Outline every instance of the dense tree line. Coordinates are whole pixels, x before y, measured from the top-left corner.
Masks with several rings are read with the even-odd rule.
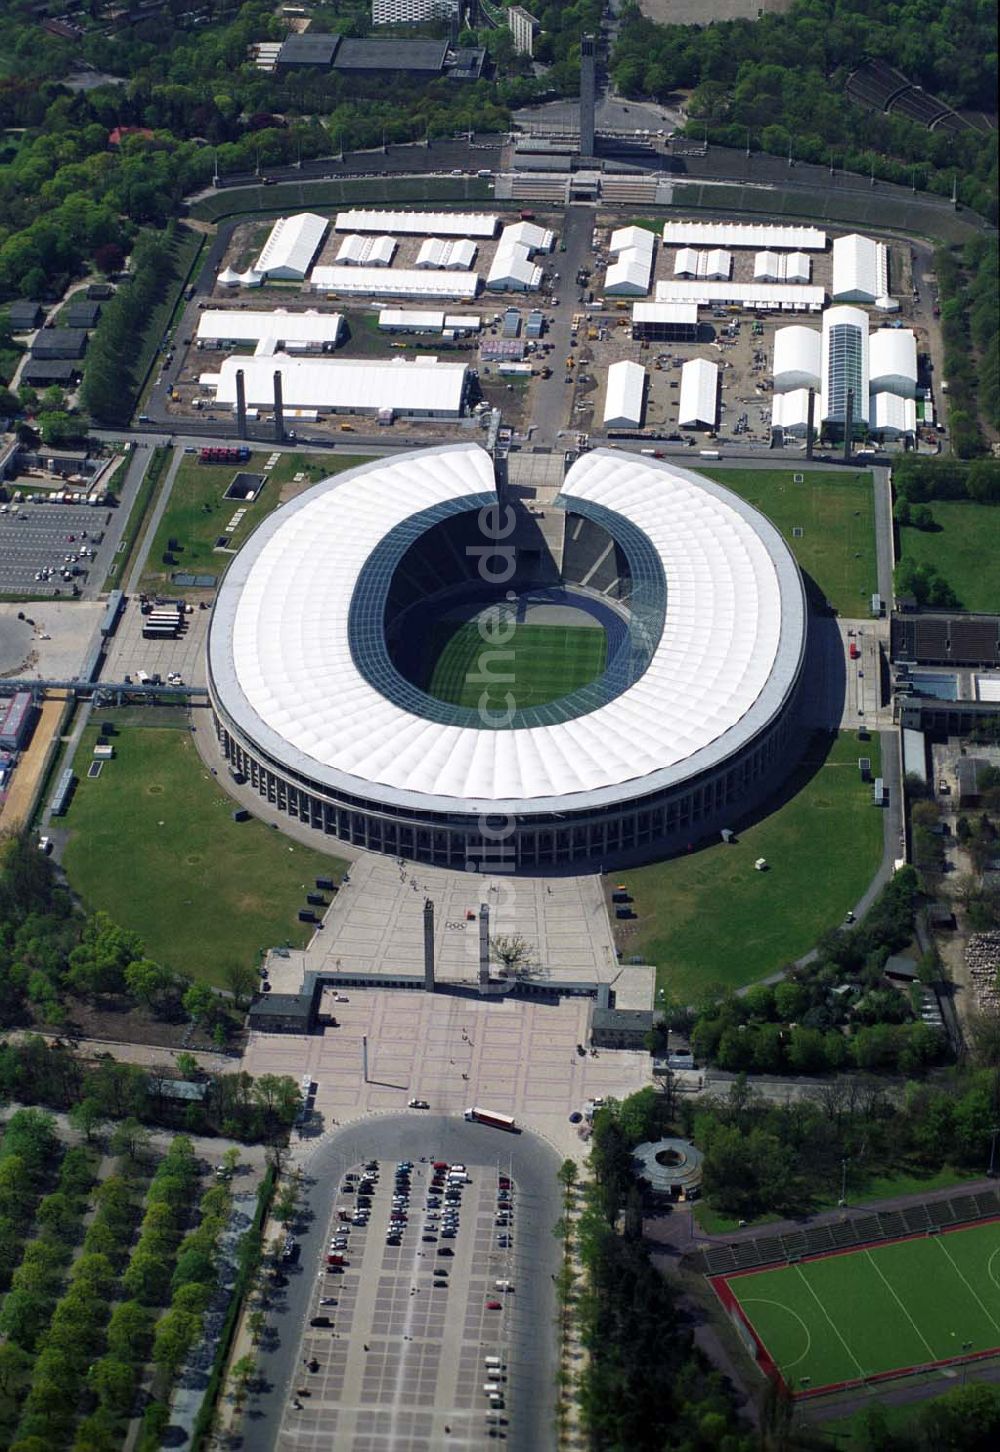
[[[900,871],[884,889],[862,925],[827,934],[819,942],[815,959],[793,970],[778,985],[758,985],[739,995],[731,992],[696,1009],[677,1005],[667,1009],[666,1020],[689,1032],[696,1059],[732,1072],[819,1074],[847,1069],[918,1075],[949,1056],[948,1042],[941,1033],[916,1020],[910,999],[887,982],[882,973],[888,956],[911,942],[917,895],[917,874],[910,868]],[[924,965],[925,976],[932,977],[938,970],[934,963]]]
[[[644,18],[634,4],[626,10],[611,67],[614,81],[624,95],[665,99],[679,87],[694,88],[688,110],[697,136],[707,125],[711,139],[742,147],[749,127],[755,144],[772,153],[826,163],[833,148],[844,168],[910,184],[915,164],[920,168],[918,183],[948,196],[957,171],[961,199],[991,219],[996,217],[997,178],[995,140],[992,133],[931,131],[906,118],[869,111],[850,101],[844,89],[848,73],[867,59],[884,58],[914,81],[956,107],[989,112],[995,110],[996,82],[995,8],[985,0],[911,0],[903,6],[874,8],[863,0],[795,0],[786,14],[766,14],[754,22],[740,20],[701,27],[658,25]]]
[[[578,1303],[588,1360],[580,1378],[580,1404],[590,1447],[600,1450],[627,1449],[631,1452],[748,1452],[757,1442],[737,1421],[727,1384],[698,1351],[680,1313],[674,1288],[653,1266],[642,1238],[641,1196],[630,1167],[631,1149],[649,1132],[656,1117],[656,1096],[645,1090],[622,1105],[612,1104],[596,1115],[591,1154],[592,1179],[579,1227],[579,1243],[586,1281]]]
[[[980,423],[980,415],[994,431],[1000,428],[1000,357],[998,353],[998,330],[1000,326],[1000,294],[998,290],[998,251],[996,237],[975,239],[962,250],[940,248],[934,256],[941,301],[941,326],[944,351],[943,368],[949,391],[948,423],[953,451],[961,458],[972,458],[988,452]],[[1000,501],[1000,489],[995,488],[989,502]]]

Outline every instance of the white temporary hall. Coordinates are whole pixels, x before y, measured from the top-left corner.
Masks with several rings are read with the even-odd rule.
[[[806,437],[808,418],[809,390],[805,388],[798,388],[783,394],[775,393],[772,400],[771,428],[781,428],[786,433],[798,437]],[[818,432],[819,424],[819,403],[818,398],[814,408],[814,433]]]
[[[353,209],[336,214],[334,227],[337,232],[388,233],[395,235],[414,235],[492,238],[497,232],[498,218],[494,215],[457,212],[441,213]]]
[[[916,400],[888,392],[871,393],[869,405],[869,424],[871,431],[881,439],[890,441],[906,437],[912,437],[917,433]]]
[[[817,228],[761,224],[708,223],[699,222],[668,222],[663,226],[662,239],[665,246],[719,247],[737,249],[777,249],[815,251],[824,251],[827,244],[827,234]]]
[[[394,238],[388,235],[364,235],[356,233],[347,235],[343,240],[337,254],[337,263],[342,265],[387,267],[391,265],[398,244]]]
[[[334,312],[240,309],[207,309],[199,315],[196,339],[199,346],[227,346],[239,343],[255,343],[260,351],[269,347],[273,353],[279,346],[291,351],[313,351],[332,350],[338,341],[342,326],[342,314]]]
[[[461,416],[467,382],[467,367],[464,363],[440,362],[434,357],[385,360],[353,359],[301,359],[279,354],[266,359],[227,357],[218,373],[201,375],[200,385],[215,392],[218,405],[236,407],[236,371],[243,371],[247,406],[266,408],[273,404],[275,371],[281,373],[283,402],[286,407],[309,409],[320,412],[375,413],[386,411],[418,417],[453,419]]]
[[[665,280],[656,283],[655,297],[658,302],[693,302],[706,307],[723,304],[730,304],[773,311],[821,311],[825,301],[825,292],[822,286],[773,283],[752,283],[733,281],[690,280]]]
[[[674,276],[680,278],[704,278],[712,280],[727,280],[732,276],[733,264],[732,253],[723,249],[715,248],[708,251],[699,251],[690,247],[682,247],[676,254],[674,265]]]
[[[303,213],[277,219],[252,270],[263,276],[280,280],[304,280],[321,245],[328,226],[328,219],[311,213]]]
[[[476,243],[469,239],[454,239],[428,238],[421,245],[414,266],[419,269],[439,269],[469,271],[474,265],[478,249]]]
[[[711,429],[715,428],[718,416],[719,373],[718,365],[704,359],[692,359],[684,363],[681,372],[678,421],[679,427]]]
[[[612,233],[609,245],[609,254],[615,259],[608,267],[605,281],[604,292],[610,295],[629,296],[643,296],[648,293],[654,267],[657,238],[647,229],[629,225]]]
[[[811,260],[807,254],[801,251],[782,253],[771,250],[765,250],[756,253],[754,265],[754,281],[761,282],[809,283],[811,279]]]
[[[603,420],[605,427],[639,427],[642,421],[646,383],[646,372],[642,366],[632,361],[622,360],[610,366],[607,371],[607,387]]]
[[[873,331],[869,337],[869,384],[872,393],[890,392],[908,398],[915,398],[917,382],[917,357],[916,336],[912,330],[900,328],[884,328]]]
[[[317,266],[312,272],[311,283],[314,290],[347,295],[470,299],[475,297],[479,283],[478,274],[410,269],[392,269],[346,266]]]
[[[857,302],[871,304],[888,294],[888,247],[884,244],[858,234],[835,238],[833,245],[833,266],[831,295],[835,302]]]
[[[817,329],[794,324],[776,330],[774,336],[773,365],[773,386],[777,394],[811,387],[818,390],[821,385],[822,333]]]

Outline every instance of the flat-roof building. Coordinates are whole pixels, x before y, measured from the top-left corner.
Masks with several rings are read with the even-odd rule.
[[[534,36],[540,28],[539,23],[525,8],[519,5],[513,5],[507,9],[507,22],[512,36],[515,53],[532,57]]]
[[[646,372],[642,366],[632,361],[622,360],[611,365],[607,371],[607,385],[603,421],[605,427],[634,428],[641,426],[643,415],[646,384]]]
[[[217,373],[201,375],[200,384],[215,393],[218,404],[236,408],[236,372],[243,371],[247,406],[265,408],[273,405],[275,372],[281,373],[283,406],[332,413],[376,414],[387,411],[407,416],[448,419],[461,417],[465,399],[468,369],[464,363],[440,362],[434,357],[389,360],[312,358],[306,359],[277,354],[266,358],[232,357],[225,359]]]
[[[314,291],[369,297],[396,297],[473,299],[478,291],[479,277],[477,273],[407,269],[393,269],[363,266],[333,266],[319,265],[312,270],[311,284]]]
[[[444,72],[448,49],[446,41],[410,39],[348,39],[341,41],[333,60],[333,70],[338,74],[366,74],[382,72],[404,72],[410,75],[426,77]]]
[[[889,293],[888,272],[888,248],[885,244],[858,234],[833,239],[833,267],[831,296],[835,302],[857,302],[872,304]]]
[[[240,309],[207,309],[199,315],[197,341],[199,346],[225,347],[240,343],[251,343],[272,353],[281,348],[290,351],[332,351],[339,339],[343,321],[341,313],[333,312]]]
[[[487,239],[495,236],[498,228],[497,215],[460,212],[420,212],[350,209],[337,214],[334,221],[334,230],[338,232],[389,233],[395,236],[414,235],[464,237]]]
[[[373,25],[419,24],[438,19],[448,20],[460,17],[461,0],[372,0],[371,15]]]
[[[776,329],[774,336],[773,361],[773,385],[775,393],[780,393],[811,388],[819,390],[821,386],[822,346],[822,335],[820,330],[798,325],[791,325]]]
[[[280,48],[274,60],[275,67],[279,71],[313,68],[323,70],[330,69],[342,38],[338,35],[310,31],[289,35]]]
[[[695,303],[636,302],[632,309],[633,337],[638,340],[664,342],[696,341],[698,333],[698,309]]]
[[[19,691],[11,697],[0,698],[0,748],[9,751],[18,751],[23,749],[29,741],[38,713],[29,691]]]
[[[324,238],[328,225],[328,219],[312,213],[302,213],[280,218],[275,222],[252,271],[261,277],[283,280],[304,280]]]
[[[678,426],[684,428],[713,430],[716,426],[718,414],[719,374],[718,365],[704,359],[692,359],[684,363],[681,372],[678,421]]]

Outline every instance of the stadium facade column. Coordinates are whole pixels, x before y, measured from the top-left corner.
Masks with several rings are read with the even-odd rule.
[[[423,915],[424,941],[424,981],[425,991],[433,993],[435,988],[434,902],[428,897],[424,900]]]
[[[593,34],[586,34],[581,37],[580,78],[580,155],[584,158],[594,157],[595,139],[596,46]]]
[[[479,910],[478,924],[479,928],[479,971],[478,980],[481,991],[487,989],[489,984],[489,908],[488,904],[482,903]]]

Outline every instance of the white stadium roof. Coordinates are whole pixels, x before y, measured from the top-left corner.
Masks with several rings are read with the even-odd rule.
[[[434,721],[382,694],[358,665],[348,622],[367,563],[388,533],[422,511],[473,497],[497,499],[491,460],[476,444],[460,444],[379,460],[322,482],[267,517],[229,567],[215,605],[208,646],[212,692],[228,716],[261,749],[302,776],[369,801],[458,812],[589,808],[674,784],[720,763],[748,744],[782,711],[800,671],[805,639],[804,594],[796,566],[778,532],[750,506],[718,485],[666,463],[606,450],[590,451],[573,465],[561,486],[564,505],[587,501],[629,521],[653,546],[666,579],[664,627],[644,673],[620,694],[587,714],[548,725],[494,731]]]
[[[772,367],[774,387],[777,392],[781,392],[812,387],[817,390],[821,387],[822,333],[817,329],[795,324],[775,329]]]
[[[611,365],[607,371],[607,387],[603,420],[605,425],[627,427],[640,425],[642,418],[646,379],[645,369],[634,361],[622,360]]]
[[[202,385],[215,390],[218,404],[236,406],[236,371],[243,370],[247,405],[265,407],[273,404],[275,371],[281,371],[283,402],[290,407],[357,412],[397,411],[401,413],[459,416],[467,371],[465,363],[439,362],[436,358],[394,359],[390,361],[359,359],[301,359],[279,354],[264,359],[235,357],[225,359],[218,373],[201,375]]]
[[[337,263],[345,265],[390,266],[398,244],[391,235],[364,235],[355,233],[344,237],[337,254]]]
[[[715,428],[719,404],[719,369],[717,364],[704,359],[692,359],[685,362],[681,370],[678,422],[680,427],[701,427]]]
[[[916,397],[917,371],[917,358],[916,337],[912,330],[900,328],[886,328],[873,331],[869,336],[869,385],[872,393],[889,392],[912,398]]]
[[[276,220],[253,269],[263,275],[292,279],[304,279],[321,244],[329,224],[327,219],[316,214],[302,213]]]
[[[359,232],[386,232],[398,235],[435,235],[463,237],[492,238],[497,232],[498,216],[457,212],[444,213],[420,212],[401,212],[359,209],[337,213],[334,226],[336,231]]]
[[[239,341],[260,343],[267,341],[276,344],[311,346],[335,345],[341,332],[342,314],[335,312],[290,312],[282,310],[207,309],[199,315],[197,338],[199,342],[235,343]]]
[[[688,281],[666,280],[656,283],[655,295],[657,301],[695,302],[705,306],[721,303],[730,303],[776,310],[821,310],[825,300],[825,292],[822,286],[791,284],[696,280]]]
[[[360,294],[368,296],[433,297],[472,299],[477,293],[479,281],[478,274],[469,272],[433,272],[426,270],[323,265],[314,268],[311,279],[314,290],[334,292],[340,294]]]
[[[825,232],[815,228],[776,225],[684,222],[667,222],[662,229],[664,245],[673,246],[815,250],[825,250],[827,241]]]
[[[833,240],[833,266],[831,296],[835,301],[872,303],[888,294],[888,247],[884,244],[858,234],[853,234]]]

